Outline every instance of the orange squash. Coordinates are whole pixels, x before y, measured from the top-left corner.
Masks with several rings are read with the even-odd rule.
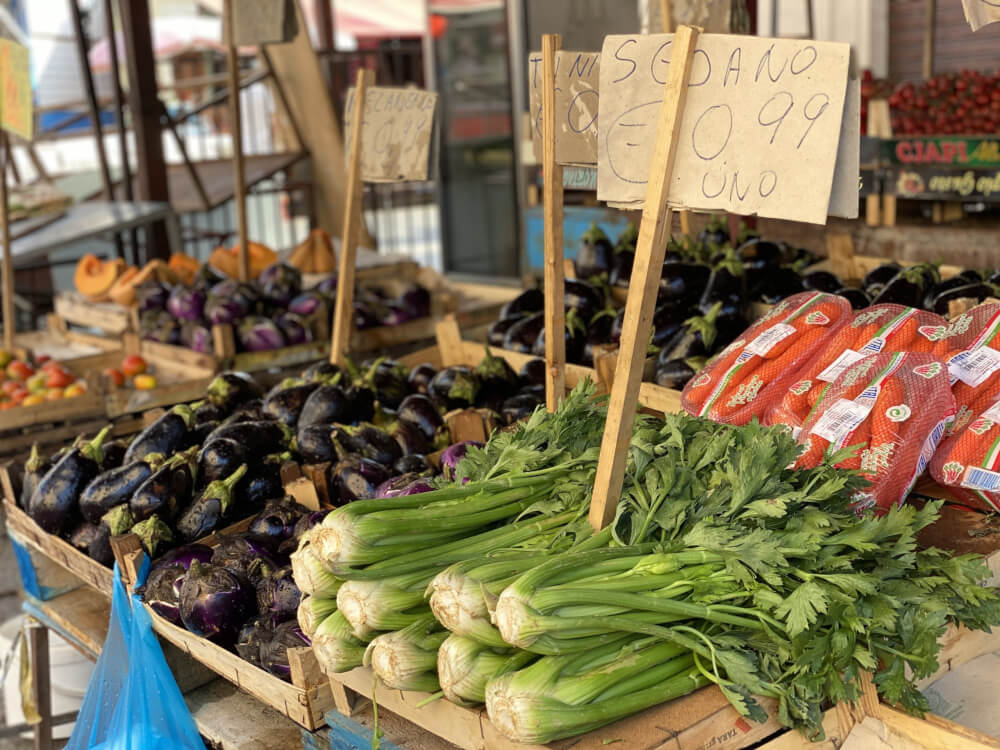
[[[238,278],[238,244],[230,248],[219,246],[210,255],[208,263],[221,272],[234,278]],[[263,270],[277,261],[279,257],[269,247],[258,243],[248,242],[248,249],[250,272],[251,278],[256,278]]]
[[[133,266],[128,266],[122,273],[112,286],[108,293],[111,300],[120,305],[128,307],[134,305],[136,300],[135,287],[133,282],[134,278],[140,273],[140,268]]]
[[[125,269],[125,262],[120,259],[104,261],[91,254],[86,254],[78,262],[74,275],[74,282],[76,289],[90,301],[102,301],[107,299],[110,290]]]
[[[315,229],[309,235],[291,254],[288,259],[288,263],[305,273],[332,273],[336,267],[336,255],[329,235],[324,229]]]
[[[168,267],[178,275],[183,283],[187,285],[193,284],[196,275],[201,266],[200,262],[194,258],[183,253],[173,253],[168,262]]]

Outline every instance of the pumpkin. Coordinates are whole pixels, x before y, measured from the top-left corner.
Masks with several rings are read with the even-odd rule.
[[[135,292],[135,286],[132,280],[140,273],[140,268],[133,266],[128,266],[121,274],[109,290],[108,295],[113,302],[126,307],[132,306],[135,302],[136,297]]]
[[[290,264],[305,273],[330,273],[335,270],[336,262],[336,255],[329,235],[324,229],[315,229],[309,235],[291,254],[288,260]]]
[[[180,277],[181,282],[187,285],[193,284],[196,275],[201,266],[200,262],[194,258],[183,253],[173,253],[170,258],[167,265],[173,271]]]
[[[230,248],[219,246],[213,251],[207,262],[221,272],[236,279],[239,275],[238,264],[238,244]],[[248,250],[250,273],[250,278],[256,278],[266,268],[278,261],[278,256],[270,248],[258,243],[248,242]]]
[[[120,259],[103,261],[92,254],[86,254],[79,260],[74,273],[74,284],[77,290],[89,300],[94,302],[106,300],[110,290],[124,270],[126,263]]]

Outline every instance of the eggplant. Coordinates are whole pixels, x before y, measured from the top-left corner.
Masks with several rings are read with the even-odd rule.
[[[325,302],[324,296],[318,292],[310,290],[299,294],[288,303],[288,311],[297,315],[307,317],[316,313]]]
[[[544,310],[544,295],[541,289],[534,288],[525,290],[516,297],[503,305],[499,312],[498,319],[521,318]]]
[[[609,273],[612,263],[614,248],[607,236],[596,224],[592,223],[589,229],[581,236],[574,265],[577,278],[586,279]]]
[[[350,421],[354,423],[370,421],[375,415],[375,406],[376,394],[370,388],[363,386],[353,386],[346,391],[347,402],[351,405],[351,416]]]
[[[685,304],[669,303],[660,305],[654,310],[652,338],[651,343],[656,347],[661,348],[674,338],[680,330],[685,320],[698,313],[698,309]],[[612,343],[619,343],[623,324],[624,308],[613,322],[611,335]]]
[[[494,409],[498,409],[501,402],[515,392],[520,384],[517,373],[506,360],[493,354],[486,348],[484,357],[477,366],[475,371],[480,383],[480,388],[476,400],[477,404],[488,405]]]
[[[457,365],[440,370],[431,381],[428,388],[428,393],[431,398],[444,404],[447,409],[468,408],[474,404],[480,385],[479,380],[472,368],[462,365]]]
[[[308,397],[319,387],[319,383],[312,382],[289,387],[268,396],[264,403],[264,412],[271,418],[292,427],[296,425],[300,414]]]
[[[408,386],[411,393],[426,394],[430,383],[437,371],[433,366],[428,363],[422,363],[412,368],[407,377]]]
[[[136,297],[139,313],[154,311],[165,311],[170,294],[169,288],[161,282],[156,281],[146,283],[136,288]]]
[[[188,543],[205,536],[216,529],[232,503],[234,488],[248,470],[245,464],[224,480],[211,482],[201,493],[181,514],[176,523],[176,530],[182,541]]]
[[[220,542],[212,551],[210,562],[227,570],[249,587],[255,587],[259,581],[280,567],[271,556],[272,546],[254,537],[248,533],[222,536]]]
[[[304,370],[301,377],[306,381],[319,381],[325,384],[335,383],[335,379],[342,375],[340,367],[326,360],[322,360],[311,365]]]
[[[239,466],[247,462],[247,455],[242,445],[232,438],[213,438],[206,442],[199,452],[197,481],[200,487],[225,478],[232,474]]]
[[[373,497],[376,487],[389,478],[388,471],[380,464],[369,459],[356,456],[349,455],[331,467],[332,486],[336,488],[337,496],[341,503],[348,503],[358,499]]]
[[[206,389],[206,400],[227,413],[231,413],[237,406],[253,399],[261,399],[265,392],[247,373],[235,371],[229,371],[217,374]]]
[[[592,284],[576,279],[564,279],[564,304],[567,312],[572,309],[576,311],[581,320],[589,320],[605,306],[604,295]]]
[[[989,297],[994,297],[998,295],[997,287],[990,283],[980,282],[968,284],[947,290],[934,297],[931,310],[939,315],[948,316],[950,302],[957,299],[972,298],[979,303]]]
[[[525,317],[510,327],[505,334],[502,347],[507,350],[525,353],[530,353],[534,344],[544,325],[544,313],[538,312]]]
[[[248,314],[248,310],[235,299],[224,299],[213,301],[210,299],[206,303],[204,310],[204,315],[207,321],[212,325],[235,325]]]
[[[921,307],[923,301],[925,280],[922,272],[918,269],[911,267],[898,272],[872,300],[872,304],[893,303],[911,307]]]
[[[255,462],[244,478],[237,486],[237,501],[240,507],[249,509],[262,508],[269,502],[284,497],[285,493],[281,475],[281,468],[284,463],[291,458],[290,453],[281,453],[268,456],[261,462]]]
[[[196,634],[224,645],[233,643],[242,624],[253,611],[254,599],[252,591],[238,580],[232,573],[218,566],[194,561],[187,573],[181,586],[179,601],[179,611],[181,620],[186,628]]]
[[[524,363],[519,372],[519,377],[522,387],[525,385],[538,385],[545,386],[546,368],[545,360],[541,358],[534,358]]]
[[[305,426],[299,426],[296,441],[298,451],[305,463],[312,464],[322,463],[336,460],[338,454],[335,446],[331,438],[331,432],[336,424],[313,423]]]
[[[179,511],[189,503],[194,491],[197,473],[197,447],[192,447],[186,451],[177,454],[160,467],[141,485],[134,492],[128,502],[131,511],[136,521],[143,521],[156,514],[166,521],[172,521]]]
[[[221,425],[209,436],[208,441],[224,438],[230,438],[241,445],[247,456],[248,460],[257,460],[276,451],[286,450],[295,434],[288,426],[281,422],[260,420],[262,421],[235,422]]]
[[[780,265],[783,259],[782,248],[778,244],[755,237],[741,244],[735,252],[746,270],[763,271]]]
[[[260,614],[274,613],[284,618],[295,618],[297,610],[302,594],[293,577],[291,566],[285,566],[272,572],[257,583],[256,588],[257,607]]]
[[[181,587],[188,570],[186,566],[176,562],[164,564],[155,564],[147,577],[145,584],[139,588],[138,592],[144,601],[158,614],[174,624],[182,625],[179,610],[179,600]]]
[[[285,540],[293,537],[296,524],[302,516],[309,512],[306,508],[285,498],[281,498],[270,503],[252,519],[247,531],[250,538],[275,549]]]
[[[153,516],[132,526],[131,530],[139,539],[145,552],[153,560],[162,547],[173,543],[173,531],[159,517]]]
[[[311,641],[303,632],[295,618],[281,623],[273,629],[271,636],[263,641],[260,648],[260,666],[273,675],[287,682],[291,682],[291,670],[287,653],[288,648],[307,648],[311,645]]]
[[[566,311],[564,332],[565,342],[565,356],[567,362],[577,363],[581,361],[586,338],[586,327],[576,309],[570,308]],[[546,331],[543,327],[533,345],[532,352],[536,357],[543,357],[545,353],[546,341],[545,343]]]
[[[191,405],[194,416],[194,425],[199,426],[203,424],[214,422],[219,423],[228,416],[229,412],[214,404],[207,400]]]
[[[209,354],[213,352],[214,346],[211,330],[209,328],[197,321],[185,321],[181,326],[180,336],[182,344],[189,349],[198,353]]]
[[[433,476],[435,472],[433,467],[425,455],[412,453],[405,455],[396,461],[392,467],[392,472],[398,474],[411,474],[421,477],[428,477]]]
[[[836,294],[843,297],[849,301],[854,310],[859,310],[870,306],[871,300],[865,291],[857,288],[845,287],[836,291]]]
[[[403,474],[388,479],[377,487],[375,493],[375,498],[386,498],[425,493],[434,489],[426,479],[415,474]]]
[[[27,509],[31,498],[42,478],[52,466],[49,460],[40,455],[37,442],[32,445],[29,457],[24,465],[24,469],[18,501],[18,506],[23,509]]]
[[[284,341],[286,346],[292,346],[307,343],[313,340],[313,335],[312,331],[306,322],[301,316],[291,312],[282,312],[275,319],[276,324],[283,336]]]
[[[261,291],[271,304],[277,307],[286,308],[294,297],[298,295],[302,290],[301,272],[296,268],[284,262],[278,262],[264,269],[258,277],[257,282]]]
[[[68,539],[69,544],[101,564],[110,567],[114,561],[114,555],[110,543],[110,532],[107,526],[83,521],[70,532]]]
[[[818,270],[801,275],[802,283],[806,290],[817,291],[829,293],[835,293],[844,286],[843,282],[835,275],[827,271]]]
[[[520,317],[516,317],[502,318],[494,322],[487,331],[487,343],[491,346],[502,348],[507,331],[524,318]]]
[[[964,269],[958,273],[957,276],[967,279],[971,283],[980,282],[986,280],[983,273],[975,269]]]
[[[892,262],[880,265],[868,272],[862,279],[862,288],[866,289],[871,286],[876,284],[884,286],[890,282],[903,268],[897,263]]]
[[[136,436],[131,443],[122,461],[127,465],[150,454],[160,454],[164,456],[171,456],[184,445],[187,433],[194,420],[192,409],[185,405],[177,405],[162,415]]]
[[[753,296],[768,304],[774,304],[788,297],[805,290],[802,279],[797,272],[790,268],[784,267],[769,268],[761,280],[754,288]]]
[[[712,353],[717,334],[716,323],[722,303],[716,303],[708,314],[693,317],[684,322],[680,331],[660,352],[658,358],[658,367],[663,366],[666,362],[677,359],[685,360],[693,357],[705,357]]]
[[[673,261],[663,263],[657,299],[658,303],[668,302],[693,304],[697,302],[710,278],[711,270],[707,265]]]
[[[148,454],[145,458],[127,463],[117,468],[103,473],[94,478],[83,490],[79,498],[79,509],[84,519],[95,524],[113,507],[128,503],[134,493],[154,472],[164,461],[163,454]]]
[[[388,468],[403,455],[403,450],[399,442],[392,436],[374,426],[366,425],[349,432],[352,436],[351,446],[352,451],[381,465]]]
[[[440,463],[443,474],[448,479],[456,482],[459,478],[455,472],[459,464],[465,457],[469,449],[473,447],[479,448],[483,448],[483,443],[476,441],[464,441],[454,444],[445,449],[440,458]]]
[[[935,298],[949,290],[954,289],[978,282],[973,282],[962,276],[955,276],[951,278],[934,285],[927,290],[924,296],[922,308],[926,310],[933,310]]]
[[[508,424],[512,424],[530,416],[543,401],[535,395],[524,393],[520,393],[508,399],[502,404],[500,413],[503,420]]]
[[[351,420],[351,406],[347,399],[344,391],[338,385],[321,385],[310,393],[299,414],[297,424],[300,432],[306,427],[318,424],[345,423]]]
[[[27,511],[29,515],[43,530],[57,535],[73,521],[79,497],[88,484],[99,474],[102,455],[101,447],[111,429],[110,425],[103,429],[90,442],[71,448],[39,481],[29,500]]]
[[[655,377],[655,382],[662,387],[678,390],[682,390],[689,380],[695,376],[699,370],[703,368],[705,363],[705,357],[693,357],[685,359],[670,359],[657,366]]]
[[[206,295],[202,290],[195,287],[189,288],[182,285],[176,285],[171,289],[166,308],[175,319],[182,321],[197,321],[202,319]]]
[[[264,401],[258,398],[247,401],[236,408],[221,424],[228,424],[240,422],[248,422],[271,421],[270,416],[264,411]]]
[[[321,523],[326,516],[331,512],[328,508],[323,510],[313,511],[302,515],[296,523],[292,535],[290,539],[298,542],[305,533]]]
[[[207,290],[221,282],[227,280],[227,278],[206,262],[198,269],[193,282],[193,286]]]
[[[635,224],[630,222],[627,227],[617,239],[614,249],[614,254],[609,272],[609,283],[613,286],[628,286],[634,262],[635,248],[638,235],[638,230]]]
[[[199,447],[203,445],[214,430],[218,428],[221,423],[217,421],[211,421],[194,425],[187,433],[183,448],[186,449],[193,447]]]
[[[259,616],[250,620],[243,625],[238,633],[234,649],[241,658],[257,667],[261,667],[261,653],[263,645],[273,636],[274,616]]]
[[[408,319],[416,319],[426,317],[430,315],[431,307],[431,297],[430,290],[419,284],[410,284],[397,299],[396,305],[407,315]]]
[[[419,427],[409,421],[397,420],[388,428],[387,432],[398,444],[402,453],[400,457],[411,454],[425,454],[435,449],[435,443],[424,434]],[[392,465],[395,466],[395,460]]]
[[[728,228],[722,219],[714,214],[709,220],[705,227],[697,236],[699,242],[705,245],[713,244],[721,246],[729,242],[730,238]]]
[[[258,315],[245,317],[237,326],[238,341],[242,349],[249,352],[268,351],[281,348],[286,346],[284,334],[274,321],[267,317]]]
[[[213,548],[200,544],[190,544],[170,549],[154,561],[153,568],[174,564],[180,564],[185,571],[190,567],[191,563],[196,560],[203,563],[209,562],[213,554]]]
[[[408,373],[406,367],[393,360],[379,358],[370,368],[364,377],[364,382],[375,392],[377,400],[382,407],[395,410],[400,403],[410,392],[407,377]]]
[[[119,439],[105,442],[102,446],[102,454],[101,471],[107,471],[118,467],[123,464],[128,447],[130,441],[123,439]]]

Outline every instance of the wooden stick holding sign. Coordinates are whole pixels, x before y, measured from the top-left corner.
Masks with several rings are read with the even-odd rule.
[[[673,34],[675,29],[673,14],[672,4],[671,0],[660,0],[661,21],[663,33]],[[690,215],[689,211],[683,209],[679,211],[680,217],[681,231],[683,235],[691,235]]]
[[[349,135],[349,160],[340,257],[330,360],[334,364],[340,365],[344,364],[353,328],[353,309],[355,262],[361,217],[362,183],[362,129],[367,91],[374,81],[373,73],[366,69],[360,69],[357,74],[353,106],[354,112]]]
[[[234,177],[234,201],[237,220],[238,240],[238,273],[240,281],[249,281],[250,275],[247,228],[245,171],[242,138],[239,58],[234,36],[235,32],[234,9],[233,0],[226,0],[225,7],[228,75],[229,81],[230,125],[233,155]]]
[[[561,47],[561,35],[545,33],[542,37],[542,108],[544,255],[544,289],[546,364],[546,401],[549,412],[555,411],[565,394],[565,367],[566,363],[564,287],[563,236],[563,167],[557,163],[555,147],[556,131],[555,97],[556,53]]]
[[[699,32],[695,27],[681,25],[675,34],[671,62],[657,121],[656,137],[637,242],[632,278],[627,299],[619,354],[608,407],[608,415],[602,442],[589,516],[592,527],[602,529],[613,520],[622,488],[627,457],[662,265],[673,212],[667,206],[667,201],[692,63]]]
[[[4,348],[9,351],[14,347],[15,323],[13,266],[11,246],[11,235],[9,221],[8,199],[6,178],[8,161],[10,157],[10,143],[6,132],[0,128],[0,224],[2,224],[3,264],[2,296],[3,334]]]

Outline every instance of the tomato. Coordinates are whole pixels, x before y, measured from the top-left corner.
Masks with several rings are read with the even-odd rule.
[[[0,392],[8,396],[14,391],[23,387],[19,381],[13,380],[4,380],[0,388]]]
[[[15,402],[7,400],[9,401],[0,401],[0,410],[6,410],[14,408],[18,405]]]
[[[45,389],[46,385],[47,374],[44,372],[36,372],[36,373],[27,378],[23,385],[32,393],[40,391]]]
[[[6,371],[7,377],[15,380],[24,381],[34,373],[34,369],[27,363],[21,360],[13,360],[6,366]]]
[[[53,370],[49,371],[45,384],[47,388],[63,388],[74,382],[75,378],[70,373],[63,369]]]
[[[48,355],[43,354],[39,354],[34,357],[36,365],[40,367],[53,359]]]
[[[155,376],[150,374],[141,374],[133,377],[133,386],[138,390],[151,390],[157,386],[157,381]]]
[[[49,389],[45,395],[47,400],[51,401],[56,400],[62,399],[64,396],[64,388],[53,388]]]
[[[56,369],[62,369],[62,365],[57,360],[49,359],[40,365],[40,369],[47,372]]]
[[[76,397],[82,395],[87,392],[86,384],[82,381],[76,381],[76,382],[65,388],[63,392],[63,398],[69,398]]]
[[[122,360],[121,369],[125,376],[133,377],[147,371],[147,362],[139,355],[132,354],[127,356]]]
[[[22,387],[9,394],[12,401],[19,404],[26,398],[30,395],[27,389]]]
[[[35,393],[24,398],[21,402],[21,406],[33,406],[45,403],[46,399],[45,395],[39,393]]]
[[[125,377],[121,370],[114,368],[108,368],[103,371],[103,375],[107,377],[110,382],[116,387],[122,387],[125,383]]]

